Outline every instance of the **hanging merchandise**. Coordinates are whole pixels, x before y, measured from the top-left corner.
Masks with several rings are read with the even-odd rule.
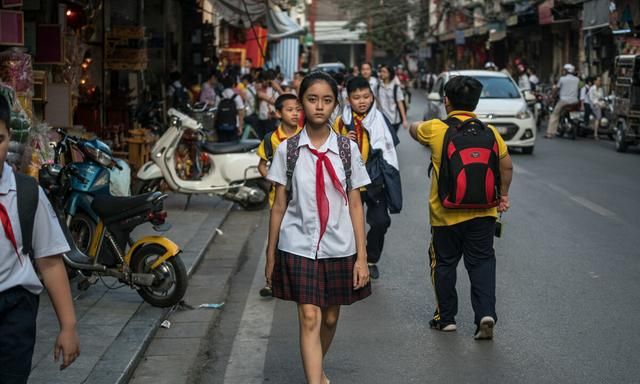
[[[31,158],[29,143],[31,122],[29,117],[18,101],[18,97],[14,89],[10,86],[0,81],[0,97],[4,97],[8,102],[11,108],[11,119],[10,123],[11,137],[7,162],[19,169],[24,169],[27,161]]]
[[[17,93],[24,93],[31,92],[33,83],[32,59],[31,55],[27,54],[23,48],[13,48],[0,53],[0,79],[13,88]]]

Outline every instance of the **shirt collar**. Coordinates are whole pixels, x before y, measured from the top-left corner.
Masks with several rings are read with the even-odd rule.
[[[0,194],[8,194],[12,190],[16,191],[15,179],[13,175],[13,169],[5,162],[3,169],[2,177],[0,179]]]
[[[316,149],[320,152],[325,152],[328,150],[330,150],[336,154],[339,154],[339,150],[337,140],[337,136],[333,129],[330,129],[330,133],[329,137],[322,146],[323,147]],[[305,128],[301,131],[300,136],[298,147],[299,148],[303,146],[307,146],[310,148],[314,148],[311,143],[307,133],[307,129],[305,125]]]
[[[467,111],[459,110],[455,110],[450,113],[449,113],[448,117],[454,117],[452,116],[462,115],[467,116],[471,118],[477,118],[477,116],[475,113]]]

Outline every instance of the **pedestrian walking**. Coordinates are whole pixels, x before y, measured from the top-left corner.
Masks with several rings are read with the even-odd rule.
[[[229,76],[225,76],[222,80],[222,84],[224,88],[221,99],[219,101],[214,124],[218,135],[219,141],[223,142],[236,140],[242,135],[244,125],[245,107],[242,98],[234,89],[234,83],[233,78]]]
[[[400,126],[408,128],[406,109],[404,101],[405,99],[399,82],[395,81],[395,74],[391,67],[383,65],[380,70],[380,82],[377,89],[377,98],[378,108],[392,124],[393,129],[397,132]]]
[[[375,279],[379,277],[378,263],[382,254],[386,233],[391,224],[389,213],[399,213],[402,207],[402,192],[398,160],[395,147],[398,140],[394,140],[395,133],[387,123],[383,115],[375,106],[373,95],[367,80],[359,76],[350,80],[347,84],[348,101],[342,113],[333,126],[334,130],[356,142],[361,153],[372,182],[369,186],[361,189],[362,200],[366,206],[366,220],[370,227],[367,237],[367,259],[371,278]]]
[[[263,178],[267,178],[269,167],[273,159],[275,152],[280,144],[290,137],[298,133],[300,129],[298,125],[300,110],[300,106],[296,95],[288,93],[279,96],[275,103],[276,113],[281,122],[280,126],[274,131],[265,136],[257,150],[257,154],[260,158],[258,169]],[[270,285],[266,285],[260,291],[260,296],[265,297],[272,297],[272,289]],[[269,202],[271,208],[275,200],[275,185],[272,184],[269,195]]]
[[[170,83],[167,90],[167,95],[169,103],[169,107],[184,112],[188,111],[189,99],[190,99],[188,90],[182,83],[182,77],[181,72],[175,71],[169,74],[170,79]]]
[[[591,103],[589,99],[589,93],[590,89],[593,84],[593,79],[590,77],[586,77],[584,86],[580,88],[579,99],[583,107],[583,124],[586,129],[590,126],[590,118],[593,114],[593,110],[591,106]]]
[[[594,139],[599,141],[599,128],[600,122],[602,115],[602,108],[604,101],[604,92],[602,88],[602,81],[600,77],[596,77],[592,85],[589,90],[588,95],[588,100],[591,105],[591,109],[595,118],[594,131]]]
[[[274,88],[275,81],[274,76],[275,74],[271,71],[266,71],[259,80],[256,88],[258,92],[259,105],[258,108],[258,122],[257,133],[260,139],[264,138],[265,135],[275,130],[275,110],[274,106],[276,100],[279,95]]]
[[[202,84],[199,101],[206,104],[209,107],[216,107],[219,100],[219,96],[216,90],[219,82],[220,74],[216,71],[212,71],[210,74],[208,79]]]
[[[522,64],[521,64],[517,66],[518,72],[518,85],[521,90],[526,91],[531,91],[532,88],[528,73],[524,65]]]
[[[531,86],[531,90],[535,92],[540,84],[540,80],[538,76],[537,77],[536,69],[533,67],[529,67],[527,71],[527,72],[529,76],[529,81]]]
[[[491,339],[497,318],[495,306],[496,262],[493,244],[498,212],[505,212],[509,207],[509,191],[512,175],[512,163],[505,143],[494,127],[484,125],[473,112],[477,106],[483,87],[479,80],[466,76],[456,76],[446,83],[444,100],[448,118],[443,121],[437,119],[412,124],[410,134],[415,140],[431,149],[432,177],[429,203],[432,238],[429,250],[432,281],[436,297],[436,309],[430,327],[439,331],[451,332],[457,329],[455,318],[458,308],[456,285],[456,267],[462,256],[471,281],[471,301],[475,316],[474,321],[476,325],[475,339]]]
[[[371,295],[365,242],[363,209],[359,188],[371,183],[356,143],[336,134],[327,124],[338,97],[337,85],[331,76],[322,72],[314,72],[305,77],[301,85],[299,99],[305,112],[306,125],[300,133],[290,138],[277,149],[267,178],[276,184],[276,197],[271,213],[265,272],[266,284],[272,286],[275,297],[296,302],[298,306],[300,349],[307,382],[311,384],[329,383],[323,371],[323,360],[328,352],[336,330],[341,305],[348,305]]]
[[[10,108],[5,98],[0,95],[0,222],[2,229],[0,233],[0,367],[0,384],[25,384],[29,377],[36,338],[36,319],[38,312],[39,296],[44,288],[34,268],[38,270],[55,310],[61,328],[54,345],[55,362],[62,358],[60,369],[64,369],[73,363],[80,353],[75,314],[67,275],[61,254],[70,250],[54,212],[46,196],[33,178],[15,172],[6,162],[11,134],[10,127]]]
[[[378,98],[376,93],[378,89],[379,81],[378,77],[374,77],[372,64],[369,62],[363,62],[360,67],[360,72],[361,76],[365,78],[369,83],[371,88],[374,93],[374,97]]]
[[[570,64],[565,64],[563,68],[564,74],[559,80],[554,89],[558,95],[559,99],[554,108],[550,116],[547,131],[544,137],[547,138],[552,138],[556,135],[561,114],[566,107],[577,104],[578,103],[579,87],[579,78],[574,75],[575,67]]]

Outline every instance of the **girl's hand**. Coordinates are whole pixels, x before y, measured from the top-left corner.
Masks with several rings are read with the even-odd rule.
[[[369,281],[369,271],[367,263],[365,258],[358,258],[354,266],[353,275],[353,284],[354,290],[360,289],[366,286]]]
[[[275,264],[275,254],[270,254],[267,250],[267,258],[265,268],[265,278],[266,284],[268,287],[272,287],[272,277]]]
[[[402,125],[404,129],[408,129],[409,127],[408,121],[406,119],[402,121]]]

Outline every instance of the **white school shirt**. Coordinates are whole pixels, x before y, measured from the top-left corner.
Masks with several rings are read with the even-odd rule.
[[[12,168],[5,163],[0,181],[0,202],[6,207],[19,251],[22,257],[22,264],[20,260],[0,223],[0,292],[20,286],[35,294],[40,294],[43,288],[28,256],[24,253],[22,245],[22,237],[17,206],[16,185],[15,178]],[[32,238],[35,259],[58,255],[70,251],[69,246],[62,232],[56,215],[43,190],[39,187],[39,199]]]
[[[397,124],[402,122],[402,117],[396,104],[404,100],[404,97],[402,89],[398,82],[391,81],[387,84],[380,82],[379,91],[377,96],[378,104],[378,108],[389,120],[393,124]],[[397,84],[397,88],[396,95],[394,95],[394,90]]]
[[[316,196],[316,156],[308,149],[313,147],[305,129],[300,132],[300,154],[295,167],[292,179],[292,195],[281,225],[278,246],[281,251],[312,259],[323,259],[348,257],[356,254],[356,245],[353,227],[348,207],[345,203],[343,196],[335,189],[326,168],[324,168],[325,190],[329,203],[329,216],[326,230],[318,246],[320,234],[320,224]],[[275,183],[287,185],[287,146],[286,141],[277,148],[267,179]],[[346,189],[346,175],[339,154],[337,135],[332,129],[329,138],[318,150],[321,153],[329,151],[328,156],[345,191]],[[357,189],[371,183],[356,142],[350,141],[351,146],[352,170],[351,180],[353,189]]]

